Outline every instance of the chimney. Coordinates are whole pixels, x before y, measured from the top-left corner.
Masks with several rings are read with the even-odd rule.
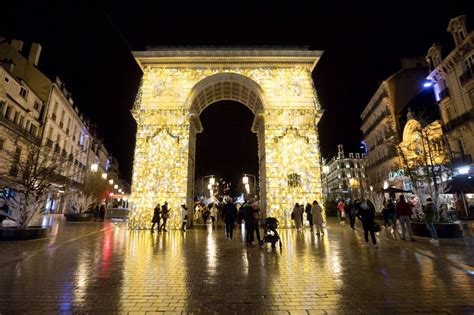
[[[21,52],[21,51],[23,47],[23,41],[14,39],[12,39],[11,42],[11,47],[16,50],[16,51]]]
[[[29,54],[28,61],[30,64],[34,64],[36,67],[38,64],[42,48],[40,44],[38,43],[33,43],[31,46],[30,52]]]

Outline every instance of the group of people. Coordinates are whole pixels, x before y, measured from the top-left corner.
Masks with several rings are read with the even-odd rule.
[[[163,231],[162,230],[166,232],[166,224],[169,217],[169,211],[168,204],[165,200],[165,202],[161,207],[159,203],[155,206],[153,215],[152,220],[151,233],[154,233],[154,229],[156,225],[157,227],[158,232],[159,232]],[[161,220],[163,220],[162,224]]]
[[[103,222],[105,218],[106,210],[105,205],[103,204],[101,205],[96,205],[94,209],[95,221]]]
[[[315,199],[312,204],[308,203],[304,206],[296,203],[291,214],[291,217],[294,222],[295,226],[298,231],[301,231],[303,227],[303,213],[306,213],[306,217],[309,223],[311,231],[313,231],[315,226],[317,235],[324,234],[323,226],[323,222],[322,209],[318,202]]]
[[[342,199],[337,205],[341,221],[342,223],[347,215],[350,220],[350,227],[355,230],[355,222],[357,217],[361,220],[364,233],[365,242],[368,243],[368,234],[370,233],[372,243],[376,246],[377,243],[375,233],[380,231],[380,227],[375,221],[375,206],[370,200],[360,199],[353,201],[349,200],[346,204]],[[385,202],[381,213],[383,217],[385,227],[395,227],[398,221],[401,228],[401,239],[406,240],[415,241],[411,225],[411,218],[414,213],[413,209],[415,205],[408,203],[404,195],[400,195],[398,200],[395,205],[394,200],[390,199]],[[438,236],[434,224],[437,219],[437,210],[432,198],[427,198],[422,208],[424,215],[424,220],[431,237],[430,243],[434,244],[438,244]]]

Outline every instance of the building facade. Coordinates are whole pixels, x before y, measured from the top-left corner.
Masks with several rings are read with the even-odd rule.
[[[36,146],[40,145],[41,112],[43,108],[43,102],[24,81],[14,76],[11,72],[15,66],[11,63],[0,63],[0,163],[1,173],[0,181],[10,176],[16,177],[19,171],[18,164],[20,160],[23,162],[27,159],[26,148],[31,145]],[[5,181],[4,185],[9,185]]]
[[[332,200],[340,198],[349,199],[358,199],[367,197],[370,190],[370,188],[367,183],[366,166],[366,158],[365,154],[357,153],[348,153],[346,156],[342,145],[338,145],[338,154],[323,165],[322,180],[323,190],[325,193],[326,197]]]
[[[408,59],[402,59],[402,69],[389,77],[381,83],[361,115],[362,122],[361,129],[363,133],[363,141],[367,148],[367,170],[368,184],[376,190],[381,190],[387,180],[390,186],[402,187],[403,183],[397,176],[391,176],[400,170],[400,163],[397,151],[396,146],[401,140],[403,127],[403,123],[400,118],[404,115],[408,103],[423,90],[423,83],[426,77],[427,70],[424,66],[424,60],[420,58],[412,58]]]
[[[470,172],[474,173],[473,161],[474,153],[474,81],[473,77],[474,71],[474,32],[469,32],[466,23],[466,16],[460,16],[450,20],[447,30],[453,37],[455,47],[446,57],[442,57],[441,45],[435,44],[430,48],[426,57],[431,71],[426,79],[432,82],[441,113],[441,118],[445,135],[445,140],[455,173],[460,168],[470,168]]]
[[[46,204],[46,210],[52,212],[59,213],[64,211],[65,197],[68,191],[80,189],[88,172],[93,171],[96,167],[104,174],[102,179],[106,180],[111,158],[104,145],[97,135],[93,136],[90,131],[90,123],[79,111],[64,83],[57,76],[54,81],[49,79],[38,67],[41,51],[41,45],[33,42],[27,58],[22,54],[23,42],[18,40],[8,42],[0,37],[0,59],[3,63],[0,72],[0,90],[1,122],[15,134],[20,135],[29,143],[34,144],[51,151],[54,156],[65,160],[65,167],[58,169],[52,191]],[[0,144],[9,145],[2,132]],[[112,176],[118,179],[118,165]],[[19,145],[17,149],[21,154],[21,149]]]

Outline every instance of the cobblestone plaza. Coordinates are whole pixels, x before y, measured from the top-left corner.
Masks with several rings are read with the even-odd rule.
[[[423,312],[427,313],[472,314],[474,310],[474,269],[473,246],[470,236],[463,241],[442,241],[439,247],[430,246],[426,240],[419,238],[415,243],[395,241],[385,230],[379,233],[380,247],[365,246],[361,231],[355,231],[330,220],[325,236],[319,237],[309,231],[281,230],[283,250],[273,250],[269,247],[246,247],[240,230],[232,241],[225,239],[223,227],[199,226],[185,233],[176,230],[152,234],[148,231],[128,231],[125,222],[114,221],[103,223],[67,223],[55,217],[50,238],[42,240],[0,243],[0,314],[31,311],[56,313],[87,312],[101,313],[158,312],[226,313],[339,314],[385,313],[390,314]]]

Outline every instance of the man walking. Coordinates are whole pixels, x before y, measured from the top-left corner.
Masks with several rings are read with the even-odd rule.
[[[432,238],[429,242],[434,245],[438,245],[439,243],[437,232],[435,228],[434,224],[437,220],[438,215],[436,207],[432,199],[431,198],[427,198],[426,200],[426,204],[424,206],[422,210],[424,214],[424,219],[428,230]]]
[[[162,212],[161,216],[163,220],[163,222],[159,228],[158,230],[161,231],[162,228],[164,232],[167,232],[166,227],[167,220],[169,216],[168,202],[167,204],[166,200],[164,204],[162,207]]]
[[[158,228],[158,231],[160,231],[159,226],[160,228],[161,212],[161,207],[159,203],[158,203],[154,209],[154,212],[152,220],[151,233],[154,233],[154,228],[156,224]]]
[[[345,211],[349,217],[350,221],[350,225],[353,230],[355,230],[355,225],[356,211],[355,206],[352,200],[349,200],[345,208]]]
[[[398,203],[396,205],[396,215],[400,222],[402,230],[402,240],[403,240],[407,239],[405,237],[407,231],[408,233],[411,241],[414,241],[413,234],[411,227],[411,221],[410,219],[412,214],[412,210],[410,206],[406,201],[404,195],[400,195]]]
[[[237,218],[237,209],[235,205],[229,197],[226,201],[226,203],[223,208],[223,215],[225,224],[226,238],[230,240],[232,240],[233,236],[233,232],[234,224]]]

